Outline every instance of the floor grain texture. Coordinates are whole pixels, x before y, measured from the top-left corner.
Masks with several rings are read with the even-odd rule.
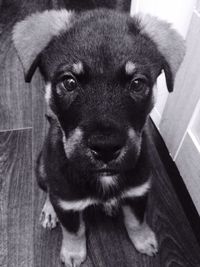
[[[39,72],[35,74],[31,84],[24,84],[22,68],[11,40],[11,33],[14,22],[35,11],[47,8],[56,8],[65,6],[62,0],[53,1],[47,0],[43,1],[1,0],[0,5],[0,52],[0,234],[0,267],[50,267],[61,266],[59,256],[61,241],[61,233],[59,225],[55,230],[49,231],[43,230],[39,223],[39,217],[45,197],[36,184],[33,170],[35,159],[40,150],[48,127],[44,115],[46,111],[44,100],[44,83]],[[87,214],[89,227],[87,232],[88,238],[88,257],[83,267],[193,267],[200,267],[200,249],[192,230],[174,190],[167,173],[154,144],[153,139],[149,137],[151,159],[154,176],[153,181],[153,186],[149,201],[147,219],[157,235],[159,244],[159,253],[152,258],[138,254],[130,242],[121,221],[121,217],[113,218],[107,217],[100,211],[89,210]],[[13,129],[25,128],[19,131]]]
[[[29,267],[33,266],[33,191],[32,168],[32,130],[19,130],[17,131],[11,131],[0,133],[0,223],[0,266],[5,267],[7,266],[12,267]]]

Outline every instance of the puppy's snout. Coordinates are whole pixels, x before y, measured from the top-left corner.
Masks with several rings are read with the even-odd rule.
[[[106,142],[106,138],[105,136],[105,140],[95,138],[91,138],[89,142],[89,147],[91,152],[93,156],[96,160],[100,160],[104,162],[104,163],[108,163],[110,161],[117,159],[119,156],[123,146],[122,142],[119,140],[120,141],[113,140],[108,142],[107,140]]]
[[[117,146],[111,146],[107,147],[96,145],[95,145],[91,147],[91,151],[96,160],[101,160],[106,163],[117,158],[119,155],[122,149]]]

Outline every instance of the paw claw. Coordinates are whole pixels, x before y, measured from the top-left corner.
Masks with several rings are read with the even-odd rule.
[[[66,267],[80,267],[82,263],[86,260],[86,249],[85,242],[79,242],[79,240],[77,240],[77,244],[74,246],[70,247],[70,244],[64,243],[64,245],[62,245],[60,256],[61,261],[64,265]],[[69,244],[69,248],[68,246]]]
[[[155,234],[154,233],[147,224],[140,228],[142,229],[140,229],[129,232],[130,239],[131,239],[135,247],[140,253],[145,254],[149,256],[154,256],[157,254],[158,250],[158,245]]]
[[[61,253],[60,258],[62,264],[66,267],[80,267],[83,262],[84,260],[85,262],[85,257],[82,257],[78,255],[71,256],[71,257],[68,255],[67,254],[65,255]]]
[[[42,211],[39,218],[39,221],[41,224],[44,219],[44,212]]]
[[[56,226],[58,222],[58,220],[56,214],[52,205],[48,199],[47,199],[42,210],[39,221],[40,221],[41,225],[46,229],[50,229],[50,230],[56,227]]]

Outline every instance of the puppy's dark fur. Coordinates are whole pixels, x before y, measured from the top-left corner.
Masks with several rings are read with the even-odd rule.
[[[157,251],[157,243],[154,234],[144,221],[144,215],[147,201],[148,181],[150,186],[151,172],[148,161],[145,133],[145,123],[154,103],[153,87],[159,74],[164,70],[167,78],[168,89],[172,91],[174,78],[173,59],[170,53],[162,50],[162,39],[160,47],[156,40],[155,33],[151,34],[146,33],[143,26],[138,18],[131,18],[124,14],[102,9],[74,15],[72,26],[58,35],[53,36],[47,45],[36,57],[37,59],[25,75],[30,78],[34,71],[35,67],[39,67],[46,83],[50,88],[46,98],[53,115],[48,118],[50,125],[48,134],[37,162],[37,176],[40,187],[47,192],[54,209],[63,228],[63,243],[61,253],[61,258],[66,265],[75,262],[78,267],[85,258],[85,254],[81,256],[76,248],[70,257],[67,253],[70,251],[64,236],[79,236],[80,229],[83,224],[82,217],[83,211],[91,205],[102,205],[109,214],[113,208],[123,206],[125,224],[130,238],[140,252],[152,255]],[[182,59],[182,51],[180,56],[178,66]],[[81,235],[83,246],[85,244]],[[177,35],[178,43],[180,37]],[[61,205],[60,201],[66,204]]]

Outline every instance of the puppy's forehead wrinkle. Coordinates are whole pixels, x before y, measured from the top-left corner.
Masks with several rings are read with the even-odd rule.
[[[84,59],[92,69],[94,64],[98,67],[100,63],[104,65],[106,70],[109,66],[112,67],[117,64],[112,63],[119,61],[123,62],[124,58],[124,50],[128,48],[131,52],[131,47],[126,44],[126,40],[124,40],[125,30],[125,23],[120,22],[118,21],[119,26],[116,30],[116,25],[109,18],[109,23],[106,24],[109,27],[105,27],[105,25],[106,21],[96,22],[92,23],[88,21],[88,24],[83,25],[79,24],[75,24],[73,28],[70,32],[63,33],[61,37],[55,39],[49,44],[48,48],[45,52],[45,56],[50,64],[55,64],[55,62],[63,60],[63,53],[65,58],[71,62],[73,58],[79,58],[80,60]],[[127,56],[129,53],[127,51]]]
[[[157,63],[151,60],[151,48],[144,44],[148,42],[147,40],[133,42],[134,37],[128,38],[125,33],[115,32],[112,27],[107,29],[106,32],[109,31],[109,38],[106,38],[105,34],[101,32],[97,32],[94,25],[90,25],[91,34],[86,37],[83,33],[85,29],[81,27],[82,31],[78,31],[69,36],[67,33],[62,36],[62,41],[59,39],[54,40],[54,42],[50,44],[48,54],[45,52],[46,61],[48,64],[47,68],[49,68],[48,72],[54,71],[54,69],[64,61],[71,65],[78,75],[82,70],[81,64],[74,64],[74,59],[79,60],[80,62],[84,61],[84,65],[87,65],[90,72],[100,74],[109,73],[109,71],[117,71],[120,67],[124,66],[124,62],[126,62],[126,72],[131,75],[133,72],[133,64],[135,64],[135,59],[140,62],[140,64],[149,68],[156,67]],[[149,53],[143,51],[142,47],[148,48]],[[147,56],[148,61],[145,63],[145,57]],[[62,53],[58,51],[64,51]]]

